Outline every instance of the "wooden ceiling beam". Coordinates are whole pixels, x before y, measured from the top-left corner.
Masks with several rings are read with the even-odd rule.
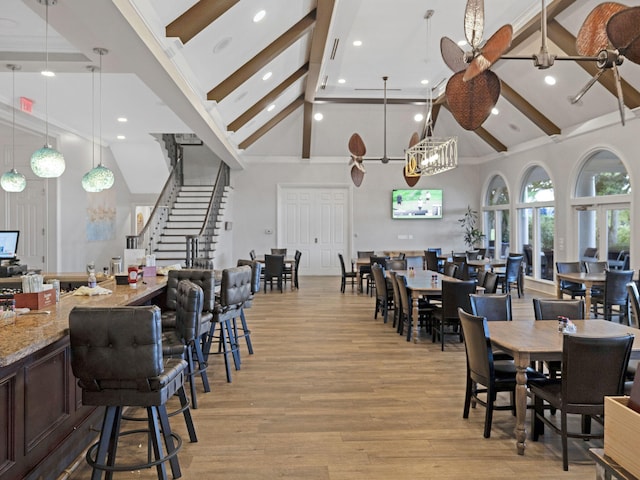
[[[575,44],[576,38],[558,22],[554,20],[548,23],[548,29],[549,39],[552,41],[568,55],[572,56],[578,54]],[[621,83],[625,104],[628,108],[633,109],[640,106],[640,92],[623,79],[621,77]],[[598,82],[617,98],[617,90],[615,78],[612,72],[606,72],[598,78]],[[578,61],[579,62],[575,62],[593,77],[599,70],[594,62]]]
[[[312,124],[313,108],[313,104],[310,102],[304,101],[303,128],[302,151],[302,159],[309,159],[311,155],[311,144]]]
[[[239,148],[244,150],[250,146],[288,116],[289,115],[298,108],[304,104],[304,95],[300,95],[300,96],[266,123],[246,139],[239,144]]]
[[[561,133],[561,129],[556,125],[547,117],[538,110],[516,91],[504,81],[501,81],[501,95],[532,122],[548,135],[557,135]]]
[[[305,94],[305,100],[308,102],[313,102],[317,91],[320,80],[320,75],[325,48],[336,1],[337,0],[323,0],[317,2],[317,6],[316,23],[312,37],[309,59],[309,74],[307,77],[307,82]]]
[[[503,152],[507,151],[507,147],[503,144],[495,137],[482,127],[480,127],[472,132],[476,133],[483,141],[484,141],[492,147],[495,151],[499,152]],[[440,104],[450,111],[447,102]]]
[[[166,37],[178,37],[185,44],[240,1],[241,0],[200,0],[166,27],[165,30]]]
[[[308,73],[309,64],[306,63],[256,103],[227,126],[228,130],[234,132],[238,130],[275,101],[284,91],[301,78]]]
[[[506,55],[522,43],[537,32],[541,31],[541,12],[535,16],[515,33],[509,48],[505,53]],[[547,5],[547,22],[552,20],[567,8],[574,4],[577,0],[556,0]],[[535,54],[539,52],[531,52]]]
[[[208,92],[207,99],[219,102],[273,60],[304,35],[312,28],[315,23],[316,9],[314,9],[286,32],[266,47],[217,86]]]

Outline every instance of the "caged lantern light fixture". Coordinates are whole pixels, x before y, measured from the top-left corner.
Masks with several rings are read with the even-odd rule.
[[[94,48],[94,52],[100,55],[100,59],[99,74],[100,78],[99,97],[99,124],[100,132],[99,136],[100,160],[98,166],[94,166],[91,170],[84,175],[82,179],[82,187],[88,192],[100,192],[108,189],[113,186],[115,179],[113,172],[102,164],[102,158],[101,134],[102,98],[102,56],[107,54],[108,50],[104,48]],[[95,165],[95,137],[92,132],[92,155],[93,157],[92,166]],[[92,73],[92,105],[94,94],[94,75],[95,67],[91,66],[89,68]],[[92,130],[94,117],[92,108]]]
[[[48,63],[49,54],[48,53],[48,29],[49,25],[48,16],[49,6],[57,4],[57,0],[37,0],[46,6],[45,55],[45,69],[41,72],[45,79],[45,144],[43,147],[32,154],[30,163],[32,171],[39,177],[46,178],[55,178],[61,176],[66,167],[63,155],[49,145],[48,124],[48,78],[54,74],[49,70]]]
[[[7,64],[8,69],[12,70],[12,93],[11,97],[12,105],[12,156],[13,166],[11,170],[3,174],[0,178],[0,185],[6,192],[22,192],[26,186],[26,180],[25,176],[17,171],[15,167],[15,107],[14,103],[15,91],[15,71],[21,69],[20,66],[12,64]]]

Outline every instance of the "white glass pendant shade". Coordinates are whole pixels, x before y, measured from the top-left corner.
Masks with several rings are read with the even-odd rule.
[[[85,174],[82,179],[82,185],[85,191],[90,192],[100,192],[108,189],[112,187],[114,183],[114,175],[112,171],[100,164]]]
[[[55,178],[61,176],[65,169],[65,161],[62,154],[48,145],[46,145],[32,154],[30,163],[32,171],[39,177],[46,178]]]
[[[13,169],[3,174],[0,178],[0,185],[5,191],[10,192],[21,192],[25,189],[26,185],[26,179],[24,175],[20,173],[14,168]]]

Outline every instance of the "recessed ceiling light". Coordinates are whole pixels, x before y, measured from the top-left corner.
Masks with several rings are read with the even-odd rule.
[[[320,121],[324,118],[322,113],[319,112],[314,114],[314,118],[316,121]]]
[[[547,75],[544,80],[546,84],[551,85],[555,85],[556,83],[556,78],[550,75]]]
[[[362,45],[362,41],[358,40],[356,40],[353,42],[353,46],[354,46],[358,47]]]
[[[117,121],[123,123],[125,123],[129,120],[125,117],[119,117],[118,116]]]
[[[461,40],[457,42],[458,46],[462,47],[463,46],[467,45],[467,41],[465,40]]]
[[[48,70],[43,70],[42,72],[41,70],[41,75],[48,77],[53,77],[55,76],[55,72]]]
[[[495,107],[493,109],[492,107],[491,113],[494,115],[498,115],[499,113],[499,109]]]
[[[427,85],[429,82],[429,80],[427,79],[423,79],[422,81],[421,79],[421,84],[423,85]]]
[[[265,10],[261,10],[255,14],[252,21],[256,23],[259,22],[265,17],[266,13],[266,11]]]
[[[119,140],[123,140],[126,139],[126,136],[122,135],[117,135],[117,137],[115,137]]]
[[[267,111],[270,112],[273,110],[274,110],[275,106],[275,104],[272,104],[267,107]]]
[[[232,39],[233,38],[229,36],[223,38],[213,46],[213,53],[216,54],[220,53],[223,50],[231,43]]]
[[[272,75],[272,72],[270,71],[266,73],[265,73],[262,78],[265,81],[269,79]]]
[[[347,81],[343,78],[339,78],[341,79],[338,79],[338,83],[341,84],[345,84],[346,82]]]
[[[424,118],[424,115],[420,113],[419,113],[414,116],[414,120],[417,122],[421,122]]]

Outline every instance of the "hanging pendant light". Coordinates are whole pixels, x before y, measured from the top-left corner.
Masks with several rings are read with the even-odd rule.
[[[65,169],[65,161],[63,155],[49,145],[48,124],[48,81],[46,77],[55,75],[49,70],[48,63],[48,29],[49,25],[48,16],[48,9],[50,5],[55,5],[58,0],[37,0],[46,6],[46,14],[45,18],[46,22],[45,41],[45,69],[41,72],[45,79],[45,145],[31,155],[31,166],[32,170],[37,176],[45,178],[55,178],[61,176]]]
[[[12,154],[13,168],[9,171],[3,174],[0,178],[0,185],[6,192],[22,192],[26,186],[26,180],[25,176],[17,171],[15,167],[15,107],[14,103],[15,91],[15,70],[21,70],[20,66],[11,64],[7,64],[8,69],[12,70],[12,92],[11,96],[12,108]]]
[[[98,166],[94,167],[82,177],[82,187],[88,192],[98,192],[109,189],[113,186],[115,180],[113,172],[102,164],[101,130],[102,100],[102,56],[107,54],[109,50],[102,48],[94,48],[94,52],[100,55],[100,61],[99,74],[100,78],[99,97],[99,116],[100,160]],[[93,72],[92,75],[92,103],[94,95],[93,90]],[[93,157],[95,161],[95,145],[92,149]],[[89,67],[94,73],[95,67]],[[93,160],[92,166],[96,163]],[[92,123],[93,121],[93,112],[92,114]],[[94,137],[92,132],[92,139]]]

